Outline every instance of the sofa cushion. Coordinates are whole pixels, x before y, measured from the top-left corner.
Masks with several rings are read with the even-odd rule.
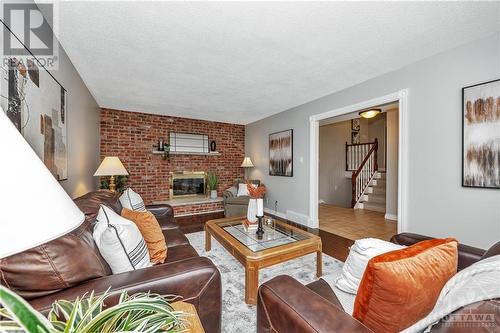
[[[121,204],[123,207],[131,210],[144,212],[146,210],[144,202],[142,198],[138,193],[134,192],[131,188],[127,188],[120,197],[119,200]]]
[[[87,217],[81,226],[69,233],[52,241],[15,255],[0,259],[0,282],[24,298],[29,299],[45,296],[76,285],[84,281],[108,275],[112,272],[109,267],[101,257],[89,231],[91,222]]]
[[[181,230],[177,228],[173,229],[163,229],[162,231],[164,235],[167,245],[169,253],[170,252],[170,248],[181,245],[189,245],[189,241]]]
[[[154,215],[148,211],[142,212],[130,210],[126,208],[123,208],[121,216],[135,223],[142,235],[148,248],[150,259],[153,264],[162,263],[164,262],[167,255],[167,249],[165,239],[159,224]]]
[[[93,237],[102,255],[107,261],[113,272],[115,274],[151,266],[147,245],[138,228],[133,222],[124,218],[117,214],[111,209],[102,204],[96,219],[96,223],[94,228]]]
[[[423,241],[401,250],[392,251],[375,257],[369,261],[359,287],[355,302],[353,316],[375,332],[398,332],[410,326],[427,315],[432,310],[441,290],[448,280],[456,273],[458,260],[457,249],[457,241],[452,238]]]
[[[313,291],[336,306],[337,306],[343,310],[344,310],[338,298],[330,286],[326,281],[322,279],[319,279],[305,286]]]
[[[248,196],[239,196],[235,197],[230,197],[226,198],[226,204],[237,205],[248,205],[250,197]]]

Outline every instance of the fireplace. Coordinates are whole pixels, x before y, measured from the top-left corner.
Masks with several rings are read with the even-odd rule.
[[[204,197],[206,192],[206,176],[204,171],[180,171],[176,172],[172,172],[171,175],[170,198],[171,199],[186,197]]]

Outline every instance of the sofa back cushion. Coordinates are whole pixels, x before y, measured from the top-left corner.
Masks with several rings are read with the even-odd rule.
[[[381,332],[387,333],[400,331],[410,326],[427,315],[433,308],[441,290],[446,283],[457,271],[457,241],[452,238],[423,241],[403,249],[389,252],[375,257],[369,261],[359,287],[354,306],[353,316],[376,333]]]
[[[104,276],[111,274],[111,270],[101,255],[92,237],[92,226],[100,203],[105,203],[112,207],[121,210],[117,195],[109,191],[98,191],[89,193],[74,200],[76,204],[85,215],[85,221],[78,228],[67,234],[52,241],[15,255],[0,260],[0,282],[24,298],[29,300],[47,295],[78,284],[87,280]]]

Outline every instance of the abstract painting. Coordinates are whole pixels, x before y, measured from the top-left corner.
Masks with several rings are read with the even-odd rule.
[[[281,132],[273,133],[269,135],[269,175],[274,176],[280,176],[293,177],[293,130],[289,129]]]
[[[463,130],[463,159],[462,186],[467,187],[492,188],[500,189],[500,80],[495,80],[463,88],[462,90],[463,102],[462,112]]]
[[[20,58],[11,57],[6,60],[2,69],[1,81],[8,84],[1,86],[2,106],[9,118],[58,181],[67,179],[67,92],[51,74],[43,67],[36,64],[34,60],[26,57]]]

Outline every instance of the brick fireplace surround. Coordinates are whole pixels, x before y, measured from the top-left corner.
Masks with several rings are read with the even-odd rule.
[[[187,170],[192,171],[214,171],[219,177],[219,196],[226,189],[232,185],[235,179],[244,178],[244,170],[240,166],[244,156],[244,145],[245,129],[243,125],[232,124],[149,114],[108,109],[102,109],[100,124],[100,156],[118,156],[130,173],[128,185],[141,195],[147,205],[155,201],[169,200],[170,172]],[[183,155],[171,155],[169,160],[163,160],[161,155],[153,155],[151,150],[156,149],[159,137],[167,141],[170,131],[182,133],[205,134],[209,136],[209,140],[215,140],[219,156]],[[199,214],[205,211],[199,207],[193,207],[193,214]],[[186,216],[186,206],[179,212]],[[209,204],[207,209],[214,209]]]

